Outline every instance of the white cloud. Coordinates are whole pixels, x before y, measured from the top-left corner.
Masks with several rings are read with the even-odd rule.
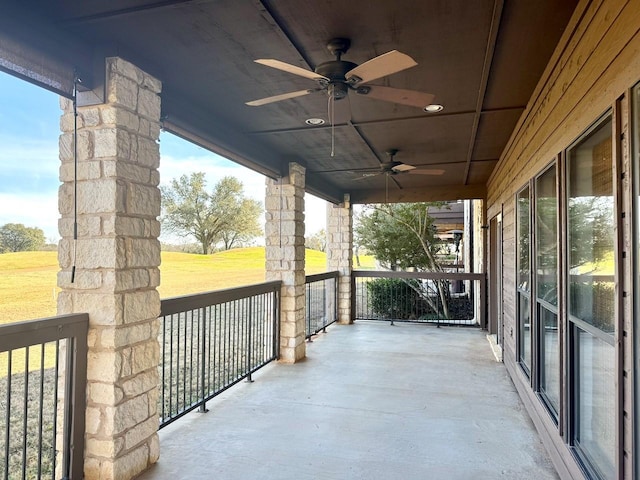
[[[14,192],[33,192],[40,193],[44,190],[53,191],[57,189],[59,164],[57,143],[33,139],[17,139],[4,135],[0,135],[0,144],[2,148],[0,152],[0,167],[3,173],[0,183],[0,190]]]
[[[21,223],[29,227],[36,227],[40,228],[44,231],[46,240],[59,239],[57,222],[59,217],[57,198],[57,193],[49,194],[24,194],[6,193],[0,192],[0,205],[4,205],[0,212],[0,226],[9,223]]]

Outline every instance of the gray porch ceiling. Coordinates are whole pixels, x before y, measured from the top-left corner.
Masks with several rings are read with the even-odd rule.
[[[24,53],[0,65],[5,70],[21,70],[15,64],[38,72],[37,81],[65,94],[73,67],[80,71],[87,87],[100,89],[104,56],[122,56],[163,81],[162,105],[165,128],[270,176],[284,175],[291,160],[306,166],[308,191],[334,202],[349,192],[354,202],[473,198],[484,197],[485,184],[528,101],[577,3],[573,0],[448,0],[346,1],[320,0],[60,0],[36,0],[28,2],[1,1],[0,33],[24,46]],[[331,157],[332,127],[306,127],[305,119],[315,117],[327,120],[327,94],[318,93],[258,107],[246,106],[245,101],[313,87],[313,81],[254,63],[255,58],[275,58],[310,70],[332,58],[326,48],[328,39],[347,36],[353,44],[343,58],[358,64],[394,49],[412,56],[419,65],[371,83],[432,93],[445,110],[431,115],[419,109],[352,94],[335,103],[335,157]],[[391,147],[400,150],[395,159],[408,164],[445,170],[441,176],[403,174],[362,178],[362,169],[378,168]],[[62,79],[59,83],[42,80],[55,77]]]

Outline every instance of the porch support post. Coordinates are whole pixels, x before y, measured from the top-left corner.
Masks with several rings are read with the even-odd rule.
[[[61,99],[60,176],[59,207],[61,217],[59,224],[60,240],[58,285],[62,290],[58,298],[58,313],[87,312],[90,316],[84,474],[86,479],[119,480],[132,478],[157,461],[159,455],[157,402],[159,349],[158,334],[160,263],[159,225],[160,203],[159,178],[160,82],[121,58],[110,58],[106,60],[107,80],[106,104],[78,107],[77,229],[79,239],[74,243],[74,118],[72,101]],[[71,278],[74,264],[76,268],[73,284]]]
[[[280,361],[287,363],[294,363],[304,358],[306,354],[305,337],[305,241],[304,206],[305,168],[296,163],[289,163],[289,176],[278,180],[266,179],[266,221],[265,230],[266,252],[266,281],[281,280],[283,284],[281,295],[280,337]]]
[[[342,203],[338,205],[327,203],[327,270],[332,271],[339,271],[338,288],[338,322],[342,324],[349,324],[353,322],[351,307],[351,278],[353,267],[353,215],[350,195],[346,194]]]

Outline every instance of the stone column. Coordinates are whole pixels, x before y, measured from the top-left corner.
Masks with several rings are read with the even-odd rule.
[[[342,324],[352,324],[351,299],[351,273],[353,269],[353,221],[352,208],[349,195],[345,195],[343,203],[337,205],[329,203],[327,205],[327,271],[339,271],[338,296],[338,322]]]
[[[62,99],[60,150],[62,185],[59,192],[60,230],[59,261],[61,269],[57,282],[62,290],[58,299],[58,313],[86,312],[90,315],[85,451],[85,479],[130,479],[158,460],[159,453],[157,412],[159,347],[157,336],[160,304],[158,291],[160,255],[159,232],[160,199],[159,180],[160,82],[121,58],[108,58],[107,63],[107,100],[105,104],[78,108],[78,177],[77,187],[78,239],[74,247],[74,215],[73,110],[71,101]],[[73,263],[76,267],[75,282],[70,283]]]
[[[266,179],[266,221],[265,230],[266,252],[266,281],[281,280],[283,284],[281,295],[280,342],[280,361],[287,363],[294,363],[304,358],[306,354],[305,345],[305,243],[304,204],[305,168],[295,163],[289,163],[289,176],[279,180]]]

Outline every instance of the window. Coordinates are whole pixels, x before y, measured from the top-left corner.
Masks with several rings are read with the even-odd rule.
[[[536,340],[538,356],[537,361],[539,375],[538,380],[538,390],[557,423],[560,403],[560,343],[558,323],[558,205],[556,168],[555,163],[536,179],[535,186],[535,281],[537,328],[537,336]]]
[[[613,478],[615,471],[615,350],[614,346],[615,314],[614,240],[615,214],[613,191],[612,148],[612,121],[609,116],[567,151],[567,207],[568,319],[570,326],[570,352],[569,365],[573,380],[571,392],[571,440],[581,461],[592,474],[601,478]]]
[[[528,186],[518,193],[516,206],[517,224],[517,254],[516,258],[517,266],[517,280],[518,324],[517,328],[518,344],[518,359],[525,372],[530,376],[532,358],[531,339],[530,304],[531,267],[530,256],[530,190]]]
[[[635,208],[636,214],[634,231],[633,236],[635,242],[634,246],[636,253],[640,247],[638,239],[640,238],[640,84],[637,84],[632,91],[632,108],[633,116],[632,125],[633,133],[632,142],[633,162],[635,173]],[[636,263],[635,268],[635,303],[634,307],[635,331],[635,376],[640,375],[640,335],[638,334],[640,327],[640,304],[637,299],[640,299],[640,255],[636,254],[635,259]],[[636,445],[640,445],[640,419],[638,413],[640,410],[640,382],[635,381],[636,397],[635,432]],[[640,471],[640,455],[635,455],[636,467],[636,471]]]

